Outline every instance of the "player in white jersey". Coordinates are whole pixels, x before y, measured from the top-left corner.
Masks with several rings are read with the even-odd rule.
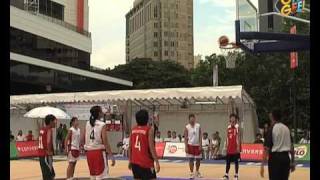
[[[189,117],[189,123],[186,125],[184,133],[185,141],[185,147],[186,153],[189,158],[190,178],[191,179],[195,178],[196,177],[200,178],[202,177],[199,171],[200,165],[200,161],[202,157],[201,153],[202,149],[202,135],[200,125],[199,123],[196,123],[196,119],[194,114],[190,114]],[[196,171],[195,175],[193,172],[194,170],[194,159],[196,159]]]
[[[103,119],[104,115],[100,106],[93,106],[90,110],[91,115],[90,120],[86,123],[85,132],[85,137],[83,137],[85,143],[84,148],[86,152],[87,160],[90,172],[90,180],[98,180],[102,179],[109,178],[109,170],[108,166],[107,155],[111,158],[112,162],[111,166],[115,166],[115,162],[107,137],[106,124],[100,119]]]
[[[65,143],[65,152],[67,155],[69,164],[67,170],[67,180],[72,180],[74,175],[74,171],[75,169],[76,163],[79,159],[80,155],[80,129],[78,128],[79,122],[78,124],[78,119],[75,117],[74,116],[71,120],[70,124],[70,128],[67,135],[66,139],[64,143]]]
[[[210,145],[210,141],[208,137],[208,133],[206,132],[205,132],[203,134],[202,142],[203,158],[205,159],[209,159],[209,152],[210,148],[209,150]]]

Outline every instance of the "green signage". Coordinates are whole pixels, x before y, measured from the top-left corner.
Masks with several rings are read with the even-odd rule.
[[[295,160],[300,161],[310,161],[310,144],[295,144],[294,146],[295,156]]]
[[[16,147],[16,143],[14,142],[10,142],[10,159],[14,159],[18,158],[18,152]]]

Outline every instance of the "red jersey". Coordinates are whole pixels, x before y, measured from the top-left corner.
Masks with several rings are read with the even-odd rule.
[[[132,127],[132,131],[130,139],[131,149],[130,148],[131,153],[130,157],[130,161],[132,164],[136,164],[144,168],[153,168],[154,166],[154,161],[150,153],[149,146],[148,135],[151,127],[146,125],[147,126],[137,126],[133,128]]]
[[[52,151],[53,149],[53,145],[51,140],[51,144],[50,146],[52,147],[48,147],[47,142],[47,135],[48,131],[52,128],[48,127],[44,127],[42,128],[41,129],[39,133],[39,147],[38,145],[39,156],[47,156],[47,152],[46,151],[50,148]],[[52,137],[51,138],[52,140]]]
[[[237,144],[238,132],[236,127],[229,126],[227,130],[227,136],[228,140],[227,149],[227,154],[234,154],[238,153],[237,150]]]

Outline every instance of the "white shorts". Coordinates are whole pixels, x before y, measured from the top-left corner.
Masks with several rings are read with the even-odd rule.
[[[67,155],[68,162],[75,162],[79,160],[80,160],[80,156],[76,158],[72,156],[72,154],[70,150],[68,153],[68,157]]]
[[[90,176],[90,180],[102,180],[108,178],[110,178],[109,171],[108,163],[108,159],[106,157],[106,153],[104,150],[103,155],[104,160],[105,164],[105,167],[103,173],[97,176]]]

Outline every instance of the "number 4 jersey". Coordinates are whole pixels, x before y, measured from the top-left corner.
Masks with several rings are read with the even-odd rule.
[[[87,150],[94,150],[105,149],[105,147],[103,143],[101,135],[102,135],[102,129],[105,124],[104,122],[97,120],[96,119],[94,127],[92,127],[89,121],[87,122],[85,130],[85,142],[84,149]]]
[[[151,155],[149,147],[148,135],[151,127],[149,126],[137,126],[133,128],[132,127],[132,131],[130,139],[131,148],[130,163],[138,165],[143,168],[153,168],[154,166],[154,161]]]

